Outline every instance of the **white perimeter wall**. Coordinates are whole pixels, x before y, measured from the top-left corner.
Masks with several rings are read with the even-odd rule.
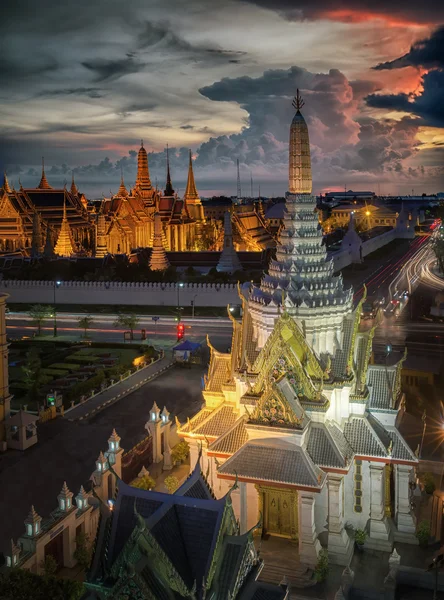
[[[184,284],[179,289],[178,284],[101,282],[62,282],[55,292],[55,302],[58,306],[62,304],[81,305],[128,305],[143,306],[147,305],[160,306],[190,306],[193,301],[197,307],[220,307],[240,303],[236,284]],[[45,281],[24,281],[0,280],[0,293],[5,293],[9,295],[8,303],[54,304],[54,283]]]

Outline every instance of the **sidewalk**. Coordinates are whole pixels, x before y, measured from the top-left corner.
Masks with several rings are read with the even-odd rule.
[[[65,413],[66,417],[69,421],[77,421],[89,418],[132,392],[157,376],[173,365],[173,362],[170,355],[166,355],[161,359],[139,370],[123,381],[118,383],[110,388],[70,410]]]

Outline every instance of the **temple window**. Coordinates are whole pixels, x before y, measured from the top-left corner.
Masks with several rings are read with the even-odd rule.
[[[358,513],[362,513],[362,460],[355,460],[354,479],[354,511]]]
[[[39,524],[40,523],[36,522],[35,527],[35,534],[38,534],[39,532]]]
[[[9,568],[11,565],[11,557],[7,556],[6,559],[6,564]]]
[[[32,525],[28,523],[26,526],[26,532],[28,536],[32,536]]]
[[[65,501],[62,497],[60,500],[60,509],[63,510],[65,509]]]

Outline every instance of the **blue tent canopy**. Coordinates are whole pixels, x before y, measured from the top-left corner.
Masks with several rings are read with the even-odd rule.
[[[193,352],[200,348],[201,344],[189,341],[190,340],[185,340],[180,344],[174,347],[172,351],[183,351],[183,352],[187,351],[192,353]]]

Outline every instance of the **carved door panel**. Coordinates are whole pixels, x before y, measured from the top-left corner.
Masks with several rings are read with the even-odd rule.
[[[291,526],[290,503],[290,499],[287,495],[280,498],[279,505],[279,516],[280,534],[291,537]]]
[[[279,535],[291,537],[292,533],[291,506],[290,495],[277,491],[271,490],[265,493],[265,500],[266,504],[265,517],[266,521],[265,526],[266,533],[273,535]]]
[[[279,534],[279,499],[278,495],[271,492],[267,493],[267,532],[271,534]]]

